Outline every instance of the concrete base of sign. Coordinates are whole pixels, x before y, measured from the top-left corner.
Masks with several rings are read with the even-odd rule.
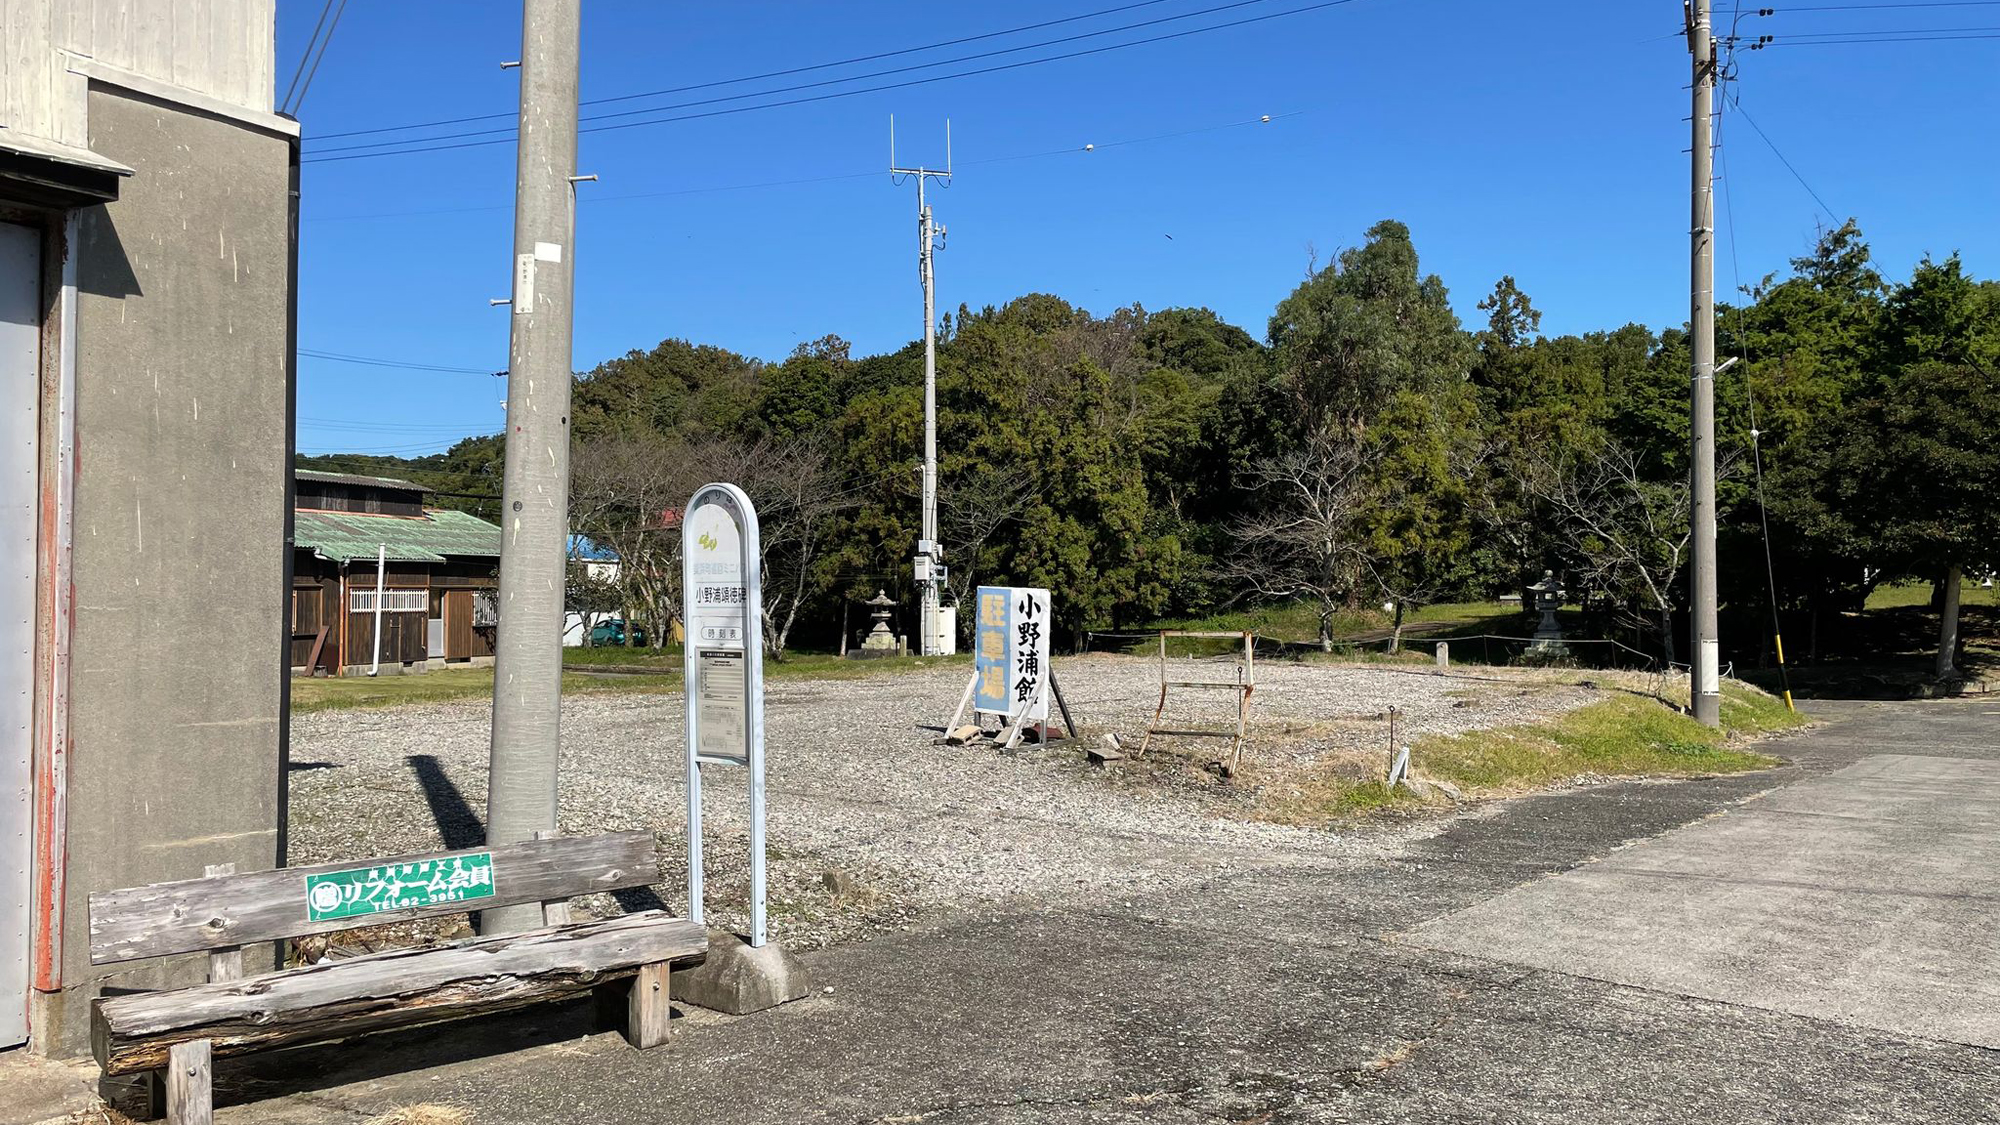
[[[675,1000],[735,1016],[764,1010],[808,996],[812,987],[808,972],[794,957],[775,944],[753,947],[737,935],[710,929],[707,958],[700,966],[673,972],[669,987]]]

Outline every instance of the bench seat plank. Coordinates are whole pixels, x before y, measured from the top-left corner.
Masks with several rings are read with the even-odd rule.
[[[701,925],[654,910],[592,922],[422,949],[399,950],[187,988],[98,999],[93,1007],[93,1050],[106,1075],[127,1074],[166,1066],[173,1045],[206,1038],[218,1058],[278,1047],[325,1041],[395,1027],[518,1008],[635,975],[643,965],[698,963],[706,955],[707,937]]]
[[[90,894],[91,964],[104,964],[332,932],[367,926],[648,885],[658,880],[653,834],[636,831],[529,841],[507,845],[192,879]],[[415,864],[483,853],[491,854],[494,891],[490,896],[362,916],[311,920],[306,903],[306,876],[365,868]]]

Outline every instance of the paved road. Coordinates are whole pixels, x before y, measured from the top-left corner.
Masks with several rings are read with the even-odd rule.
[[[344,1122],[420,1101],[466,1105],[479,1123],[1050,1122],[2000,1122],[1995,815],[2000,806],[2000,705],[1949,703],[1824,706],[1835,724],[1780,745],[1794,763],[1760,775],[1675,784],[1631,783],[1507,802],[1385,860],[1247,869],[1174,894],[1053,909],[995,907],[811,958],[833,995],[742,1020],[691,1014],[671,1048],[641,1056],[586,1028],[581,1011],[555,1011],[263,1063],[222,1076],[240,1105],[219,1112],[221,1122]]]

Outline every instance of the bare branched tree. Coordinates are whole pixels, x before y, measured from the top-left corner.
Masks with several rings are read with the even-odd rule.
[[[626,621],[646,624],[653,647],[663,645],[679,615],[681,596],[680,512],[696,488],[709,480],[730,479],[741,473],[747,459],[739,443],[716,441],[688,443],[648,433],[582,440],[573,444],[571,471],[571,516],[573,529],[617,554],[620,563],[617,581],[624,601]],[[636,644],[636,630],[626,629],[628,644]]]
[[[1331,651],[1333,615],[1353,601],[1365,570],[1364,550],[1356,520],[1367,498],[1371,473],[1377,458],[1357,435],[1329,428],[1315,433],[1300,450],[1252,464],[1247,479],[1260,504],[1257,511],[1238,520],[1232,529],[1230,550],[1218,563],[1219,577],[1238,583],[1246,593],[1269,599],[1311,599],[1317,609],[1321,650]]]
[[[1675,662],[1673,615],[1678,605],[1677,584],[1686,562],[1691,536],[1689,521],[1691,483],[1686,474],[1663,480],[1647,476],[1638,454],[1609,438],[1596,451],[1583,454],[1547,449],[1529,451],[1522,481],[1528,491],[1548,505],[1570,535],[1584,569],[1570,580],[1600,592],[1617,611],[1630,615],[1629,624],[1646,624],[1649,617],[1660,631],[1667,664]],[[1726,453],[1717,466],[1718,480],[1728,479],[1736,457]]]
[[[757,507],[761,537],[763,643],[769,655],[782,658],[802,607],[828,583],[819,566],[826,552],[839,513],[857,504],[856,491],[839,479],[834,459],[821,442],[811,440],[785,443],[766,442],[747,449],[738,481]]]
[[[939,492],[939,523],[942,539],[952,547],[947,585],[957,605],[971,605],[972,592],[979,578],[979,557],[1004,527],[1019,520],[1040,494],[1041,486],[1037,476],[1025,466],[997,466],[982,462],[968,474],[954,478],[949,488]],[[971,629],[970,618],[960,619],[961,631]]]

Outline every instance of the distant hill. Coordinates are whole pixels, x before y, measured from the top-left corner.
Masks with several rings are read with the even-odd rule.
[[[429,502],[439,508],[463,510],[497,522],[500,513],[501,465],[504,443],[502,434],[465,438],[444,452],[415,458],[362,453],[300,454],[295,457],[295,468],[406,479],[435,490]]]

